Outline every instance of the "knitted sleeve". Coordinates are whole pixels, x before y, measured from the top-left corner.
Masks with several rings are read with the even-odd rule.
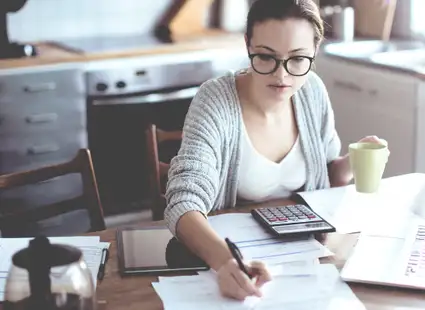
[[[322,111],[321,136],[325,147],[327,164],[331,162],[335,159],[340,156],[341,150],[341,142],[338,134],[335,127],[335,120],[334,113],[328,93],[325,85],[320,77],[316,74],[314,74],[314,79],[315,87],[319,95],[319,99],[321,103]]]
[[[217,197],[219,180],[219,171],[221,164],[221,133],[223,129],[223,119],[222,115],[218,85],[213,79],[204,83],[192,101],[185,120],[181,147],[177,155],[171,160],[166,193],[167,206],[164,213],[164,217],[168,227],[172,233],[176,236],[176,227],[179,220],[187,211],[199,211],[205,216],[210,212]]]

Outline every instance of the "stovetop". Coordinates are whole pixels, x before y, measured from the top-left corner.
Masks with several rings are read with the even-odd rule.
[[[141,35],[125,35],[107,36],[97,37],[75,38],[60,40],[56,40],[55,43],[60,45],[65,48],[70,49],[77,52],[84,53],[114,52],[143,48],[149,48],[166,44],[169,42],[162,40],[151,34],[143,34]]]

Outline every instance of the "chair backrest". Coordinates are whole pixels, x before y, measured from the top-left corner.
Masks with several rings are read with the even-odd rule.
[[[5,224],[18,223],[22,224],[35,222],[52,218],[59,215],[78,210],[86,210],[89,216],[90,226],[89,231],[99,231],[105,229],[105,223],[93,165],[89,149],[80,149],[72,160],[63,163],[37,168],[32,170],[8,174],[0,176],[0,192],[6,190],[47,181],[62,176],[76,173],[81,175],[83,190],[81,201],[78,197],[78,203],[72,203],[72,201],[65,201],[23,210],[18,209],[16,211],[8,206],[6,214],[0,207],[0,231]]]
[[[162,162],[159,158],[159,147],[163,142],[170,141],[181,141],[182,137],[182,131],[166,131],[159,129],[156,125],[152,124],[148,126],[146,132],[148,169],[150,190],[152,203],[151,204],[152,216],[153,220],[162,220],[166,204],[164,193],[164,189],[168,174],[169,167],[169,163]]]

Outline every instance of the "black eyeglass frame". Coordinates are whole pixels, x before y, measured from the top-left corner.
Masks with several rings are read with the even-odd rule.
[[[282,65],[288,74],[299,77],[302,76],[306,75],[311,69],[313,63],[315,59],[315,56],[294,55],[286,59],[279,59],[272,55],[263,53],[249,53],[248,55],[250,59],[251,65],[254,71],[262,75],[268,75],[273,73],[276,72],[280,65]],[[290,72],[287,67],[287,63],[292,59],[297,58],[301,58],[299,57],[308,59],[310,62],[308,70],[305,73],[297,75]],[[275,62],[275,66],[271,71],[266,73],[262,72],[259,72],[255,67],[253,63],[254,58],[258,56],[266,56],[272,58]]]

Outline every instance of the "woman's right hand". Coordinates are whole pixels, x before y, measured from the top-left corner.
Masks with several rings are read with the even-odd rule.
[[[230,259],[217,270],[218,282],[221,294],[224,296],[240,300],[244,300],[247,296],[256,296],[260,297],[261,293],[260,289],[262,285],[271,280],[271,276],[267,268],[262,262],[254,261],[247,265],[246,266],[247,271],[253,276],[251,280],[239,267],[235,259]]]

